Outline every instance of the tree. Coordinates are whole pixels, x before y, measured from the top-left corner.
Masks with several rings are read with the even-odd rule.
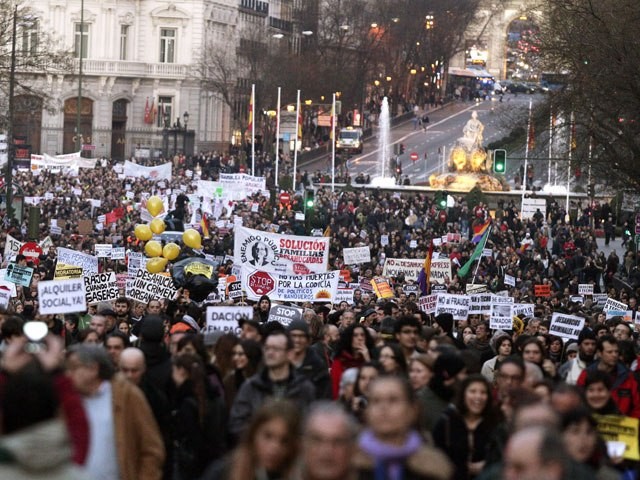
[[[637,160],[640,156],[640,74],[637,67],[640,62],[640,52],[637,47],[637,25],[640,18],[640,3],[634,0],[547,0],[540,36],[542,60],[545,70],[565,74],[568,87],[550,96],[550,100],[556,112],[563,116],[566,123],[573,113],[575,126],[570,125],[572,140],[570,147],[574,161],[582,165],[590,164],[597,178],[610,181],[613,185],[640,187],[640,173],[637,167]]]

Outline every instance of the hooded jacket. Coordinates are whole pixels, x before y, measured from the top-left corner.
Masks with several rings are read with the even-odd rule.
[[[638,384],[629,369],[619,361],[616,367],[615,375],[611,375],[612,379],[611,397],[617,406],[622,415],[630,416],[636,418],[640,418],[640,393],[638,390]],[[581,373],[577,381],[577,385],[584,388],[588,373],[598,369],[599,362],[594,362]]]

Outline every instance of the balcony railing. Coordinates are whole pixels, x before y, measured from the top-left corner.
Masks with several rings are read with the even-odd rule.
[[[90,75],[115,75],[123,77],[150,77],[183,78],[188,75],[189,65],[174,63],[154,63],[123,61],[107,60],[85,59],[83,62],[83,73]],[[78,67],[78,60],[74,60],[76,70]]]
[[[240,9],[245,12],[258,14],[262,16],[267,16],[269,12],[269,3],[265,1],[259,0],[240,0]]]
[[[276,29],[289,33],[292,33],[293,29],[292,22],[284,20],[279,18],[273,17],[269,17],[269,26]]]

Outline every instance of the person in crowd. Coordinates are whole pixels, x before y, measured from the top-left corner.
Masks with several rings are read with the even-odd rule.
[[[440,416],[448,406],[453,399],[459,382],[466,377],[466,366],[461,356],[455,351],[441,353],[435,361],[433,376],[430,381],[428,386],[422,390],[420,397],[420,402],[423,408],[421,420],[423,422],[421,426],[424,431],[431,432]]]
[[[612,395],[612,381],[610,376],[604,371],[595,370],[587,373],[584,382],[584,396],[586,405],[593,414],[605,415],[609,414],[620,415],[620,410]]]
[[[78,332],[77,339],[77,343],[92,344],[97,345],[102,343],[99,336],[98,332],[91,328],[85,328],[87,329],[82,329]]]
[[[123,378],[113,374],[113,365],[105,350],[101,346],[77,344],[72,346],[67,353],[66,370],[74,386],[82,396],[90,427],[89,453],[86,464],[87,472],[94,478],[135,480],[140,479],[161,479],[165,455],[165,451],[160,432],[145,397],[137,387]]]
[[[412,387],[418,396],[420,391],[428,386],[433,374],[434,363],[431,358],[424,354],[420,354],[412,358],[409,364],[409,380]]]
[[[322,326],[319,340],[309,347],[323,360],[327,369],[330,370],[333,362],[333,358],[336,345],[340,337],[340,332],[337,326],[329,323]]]
[[[289,356],[293,347],[293,343],[290,337],[284,331],[276,330],[267,335],[263,348],[263,356],[264,368],[244,382],[240,388],[232,406],[229,419],[229,431],[236,439],[240,436],[254,413],[268,399],[286,399],[294,401],[299,409],[304,410],[315,398],[315,387],[303,376],[297,373],[289,361]]]
[[[256,374],[261,363],[262,357],[262,348],[260,344],[251,340],[241,340],[238,344],[233,347],[233,357],[234,371],[227,374],[223,381],[226,404],[229,410],[239,389],[245,380]]]
[[[374,348],[374,341],[367,329],[363,326],[358,324],[353,324],[342,332],[336,350],[331,370],[332,388],[333,399],[338,399],[340,380],[344,371],[349,368],[359,368],[365,363],[371,361]]]
[[[294,470],[300,446],[299,438],[301,427],[301,418],[300,411],[294,403],[280,399],[268,401],[257,409],[243,433],[240,442],[233,452],[226,458],[211,465],[202,476],[202,480],[242,480],[289,479]]]
[[[461,382],[455,405],[447,408],[437,422],[433,431],[434,444],[445,452],[455,467],[454,479],[459,480],[465,480],[479,476],[485,465],[486,446],[497,423],[493,408],[491,394],[491,385],[483,375],[475,374],[467,377]]]
[[[496,353],[494,357],[484,362],[481,369],[481,372],[489,382],[493,382],[496,368],[506,357],[510,356],[513,350],[513,340],[507,335],[501,335],[493,338],[493,343]]]
[[[168,395],[171,389],[170,385],[171,381],[171,356],[164,343],[165,327],[164,321],[160,316],[154,315],[147,315],[138,323],[139,329],[139,347],[145,355],[146,368],[145,377],[156,388]]]
[[[425,444],[417,431],[413,429],[418,415],[418,407],[412,389],[406,380],[396,376],[383,375],[373,380],[369,386],[369,403],[366,410],[366,427],[358,439],[358,449],[353,458],[353,462],[360,478],[411,478],[450,479],[453,473],[452,465],[443,453]]]
[[[407,377],[407,366],[405,360],[403,349],[398,344],[392,343],[388,343],[381,348],[379,352],[378,357],[384,373],[389,374],[401,375],[402,376]]]
[[[296,371],[304,376],[316,387],[316,399],[327,399],[331,398],[331,379],[327,368],[322,360],[310,346],[310,333],[309,326],[305,320],[294,320],[288,325],[287,330],[293,344],[293,348],[290,356],[290,360]]]
[[[572,360],[567,360],[560,368],[558,372],[559,376],[568,384],[572,385],[576,384],[581,373],[593,362],[596,351],[596,334],[590,327],[585,327],[580,333],[578,339],[578,349],[577,356]]]
[[[394,335],[397,342],[401,349],[404,362],[405,370],[406,372],[406,366],[413,355],[417,354],[417,343],[421,329],[421,324],[414,316],[408,315],[403,315],[394,321]]]
[[[129,338],[122,333],[116,330],[109,334],[107,336],[104,343],[105,348],[109,354],[109,355],[112,360],[113,364],[117,369],[119,365],[120,356],[123,350],[129,346]]]
[[[495,373],[495,379],[494,381],[495,387],[494,398],[500,403],[508,397],[511,390],[517,389],[521,387],[525,378],[525,366],[521,357],[513,355],[512,356],[506,357],[499,365]]]
[[[381,374],[383,369],[380,363],[376,362],[370,362],[365,364],[357,370],[356,378],[353,387],[353,394],[350,402],[345,400],[341,402],[345,407],[346,410],[351,412],[358,421],[364,423],[364,413],[368,404],[368,388],[372,380],[376,378]]]
[[[343,374],[340,380],[339,395],[337,401],[347,409],[352,405],[355,398],[355,390],[360,368],[348,368]]]

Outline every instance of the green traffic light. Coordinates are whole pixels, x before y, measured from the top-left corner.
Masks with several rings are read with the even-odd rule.
[[[314,201],[312,199],[308,199],[306,202],[307,209],[308,208],[312,208],[314,205]]]
[[[506,169],[506,150],[502,149],[494,150],[494,154],[493,171],[496,173],[505,173]]]

